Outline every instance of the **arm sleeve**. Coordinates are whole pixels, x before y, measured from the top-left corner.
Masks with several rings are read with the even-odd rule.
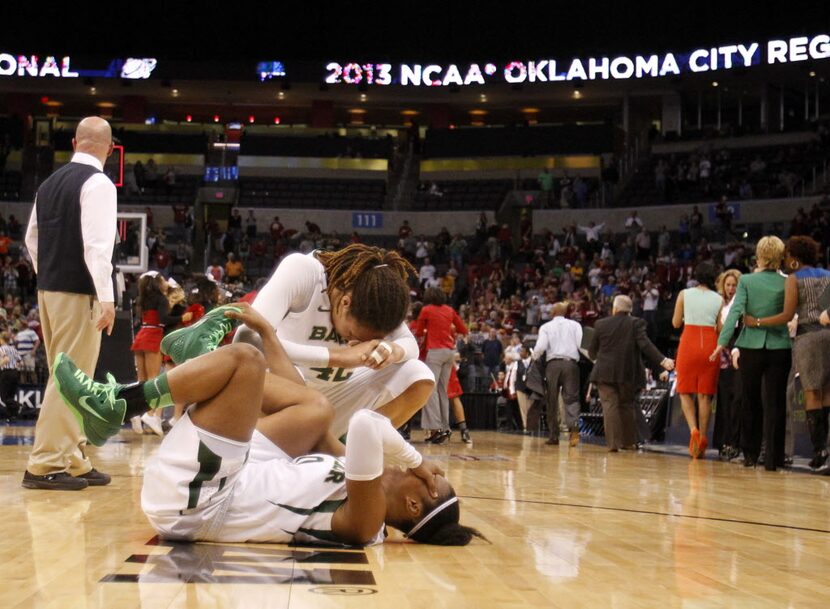
[[[743,318],[746,306],[747,298],[747,293],[746,284],[742,276],[738,282],[736,293],[728,314],[721,330],[718,340],[718,345],[723,346],[728,346],[733,336],[738,320]]]
[[[348,480],[366,481],[378,478],[383,472],[384,462],[410,469],[418,467],[422,462],[422,456],[415,448],[405,441],[393,427],[388,418],[368,409],[363,409],[356,412],[350,420],[345,458],[345,475]]]
[[[516,393],[515,383],[517,375],[518,363],[513,361],[508,367],[508,372],[506,378],[506,383],[508,391],[511,395]]]
[[[115,185],[104,174],[96,174],[85,183],[81,191],[81,223],[85,262],[94,284],[99,302],[114,302],[112,275],[112,258],[116,235],[117,217],[117,195]]]
[[[418,337],[422,337],[426,334],[427,324],[427,319],[429,312],[422,309],[415,323],[414,335]]]
[[[405,323],[402,323],[399,327],[385,337],[385,340],[394,342],[403,349],[405,355],[401,358],[401,362],[413,359],[417,359],[419,355],[419,347],[417,341]]]
[[[455,310],[453,308],[453,324],[456,330],[459,335],[468,335],[468,330],[466,326],[463,321]]]
[[[635,319],[635,339],[639,347],[641,353],[650,361],[655,365],[660,364],[665,358],[662,354],[647,336],[645,320],[639,319]]]
[[[30,256],[35,274],[37,272],[38,231],[37,222],[37,215],[36,211],[37,201],[35,196],[35,198],[25,236],[25,244]]]
[[[542,353],[546,351],[548,347],[547,342],[548,342],[547,333],[540,328],[539,333],[539,337],[534,348],[532,357],[534,361],[539,359]]]
[[[291,254],[282,261],[264,287],[259,291],[252,307],[265,317],[276,330],[288,313],[303,311],[309,306],[315,289],[323,289],[318,279],[320,270],[319,265],[312,257],[301,254]],[[327,366],[329,361],[329,350],[325,347],[299,344],[281,339],[280,341],[290,360],[296,364]]]
[[[599,343],[599,334],[596,330],[592,334],[590,344],[588,350],[590,360],[596,361],[598,355]]]

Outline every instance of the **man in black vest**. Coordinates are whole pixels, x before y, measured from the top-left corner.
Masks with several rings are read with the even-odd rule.
[[[116,187],[103,172],[103,164],[112,151],[111,125],[99,117],[88,117],[79,122],[73,142],[74,154],[70,162],[59,169],[43,182],[37,192],[25,239],[37,274],[39,308],[49,368],[59,352],[66,352],[87,375],[93,375],[99,353],[102,329],[111,333],[115,317],[112,276],[112,256],[116,233]],[[50,374],[36,427],[34,444],[22,483],[25,488],[56,490],[76,490],[109,484],[110,477],[94,469],[84,451],[87,441],[72,413],[62,402]]]

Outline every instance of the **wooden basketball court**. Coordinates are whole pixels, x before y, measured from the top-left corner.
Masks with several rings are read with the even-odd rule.
[[[394,608],[657,607],[662,608],[733,607],[738,608],[825,607],[830,599],[830,479],[790,472],[772,473],[714,461],[693,462],[681,457],[653,452],[609,454],[598,445],[546,447],[541,439],[488,432],[473,432],[474,445],[468,448],[454,437],[448,446],[415,445],[443,465],[462,500],[463,523],[479,528],[493,543],[477,541],[462,549],[417,545],[393,537],[381,546],[351,551],[271,545],[178,544],[159,541],[141,513],[139,500],[144,462],[158,446],[159,438],[123,433],[93,456],[96,467],[113,475],[112,485],[73,493],[26,490],[20,487],[33,427],[0,427],[0,492],[3,508],[0,530],[0,608],[93,609],[371,607]]]

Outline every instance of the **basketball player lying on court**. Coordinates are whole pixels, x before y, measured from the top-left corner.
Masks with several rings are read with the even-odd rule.
[[[360,410],[350,419],[345,459],[315,451],[343,454],[343,447],[328,431],[334,412],[322,395],[301,385],[299,376],[288,360],[270,324],[251,307],[239,303],[224,314],[246,324],[261,336],[265,355],[251,345],[238,344],[217,348],[147,382],[120,385],[109,374],[107,383],[97,383],[80,371],[64,353],[57,356],[53,370],[56,386],[91,443],[99,446],[119,431],[124,419],[177,401],[194,404],[164,439],[155,458],[147,464],[142,492],[142,507],[154,528],[165,538],[229,542],[372,544],[383,540],[384,523],[396,528],[415,541],[445,545],[466,545],[479,532],[459,524],[459,499],[439,468],[428,462],[396,432],[387,418],[369,410]],[[265,383],[266,373],[279,377],[280,383]]]

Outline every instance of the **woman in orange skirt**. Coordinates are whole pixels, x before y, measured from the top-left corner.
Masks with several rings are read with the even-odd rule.
[[[708,444],[707,435],[713,397],[717,392],[717,384],[719,372],[719,361],[710,361],[709,356],[717,346],[717,334],[719,315],[723,303],[721,297],[713,290],[716,279],[716,271],[712,264],[704,262],[695,267],[694,278],[699,285],[683,290],[678,296],[672,321],[674,328],[683,328],[676,360],[677,383],[676,391],[680,396],[682,409],[690,430],[689,452],[692,458],[704,457]],[[695,396],[697,396],[697,409],[695,405]]]

